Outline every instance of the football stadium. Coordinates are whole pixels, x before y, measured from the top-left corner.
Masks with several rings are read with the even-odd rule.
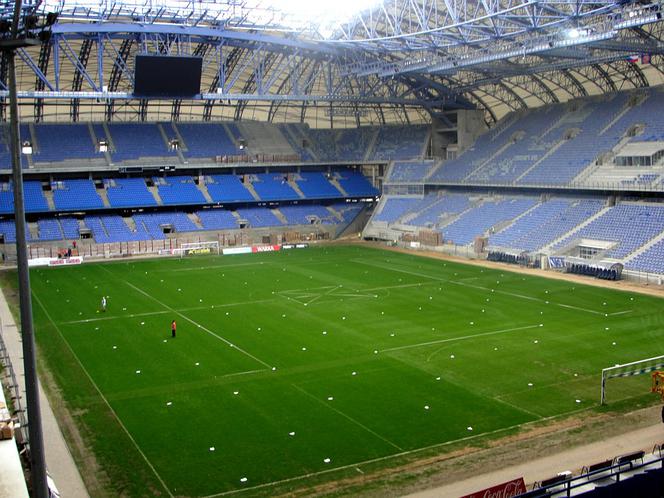
[[[0,498],[336,496],[501,497],[664,497],[664,3],[660,0],[457,0],[12,0],[0,2],[0,392]]]

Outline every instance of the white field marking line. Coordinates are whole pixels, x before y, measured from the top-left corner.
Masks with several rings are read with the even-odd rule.
[[[595,377],[595,374],[586,374],[573,379],[562,380],[562,381],[544,384],[539,385],[535,387],[507,393],[495,395],[492,399],[502,400],[503,396],[504,397],[521,394],[529,391],[533,389],[537,390],[538,389],[548,388],[571,383]]]
[[[492,400],[499,403],[504,404],[511,407],[516,410],[519,411],[523,412],[535,417],[538,420],[542,418],[542,415],[521,407],[519,406],[499,398],[495,397],[491,397]]]
[[[142,450],[110,404],[77,355],[58,327],[37,295],[33,292],[33,296],[44,312],[47,318],[56,330],[79,365],[89,380],[117,421],[134,445],[139,453],[167,492],[169,496],[173,498],[174,496],[166,484]]]
[[[295,384],[290,385],[303,394],[312,399],[345,418],[384,442],[388,444],[394,448],[400,451],[404,451],[404,449],[389,440],[371,429],[355,419],[313,395],[299,386]]]
[[[447,446],[457,443],[488,436],[512,430],[518,428],[528,427],[536,423],[541,423],[549,420],[553,420],[562,416],[568,416],[590,410],[593,406],[575,410],[554,416],[545,417],[538,420],[510,426],[453,440],[435,444],[402,452],[353,463],[321,471],[308,473],[302,475],[275,481],[241,489],[232,490],[215,494],[205,496],[200,498],[214,498],[246,492],[302,480],[321,475],[353,468],[361,465],[365,465],[396,458]],[[482,454],[491,448],[479,449],[475,454]]]
[[[545,300],[530,296],[490,288],[477,285],[468,284],[461,281],[457,281],[423,274],[406,270],[379,265],[373,263],[365,262],[361,260],[350,260],[358,263],[381,268],[388,270],[419,276],[466,287],[484,290],[492,290],[496,293],[507,295],[523,299],[540,302],[545,302]],[[599,315],[603,315],[606,313],[599,311],[597,311],[565,304],[552,302],[554,305]],[[625,312],[617,312],[613,314],[619,314]]]
[[[634,310],[626,310],[624,311],[617,312],[611,313],[609,313],[609,316],[613,316],[625,314],[630,313]]]
[[[71,324],[90,323],[117,319],[159,315],[168,313],[171,311],[154,311],[156,312],[151,312],[114,316],[108,316],[96,318],[78,320],[63,322],[60,324]],[[182,312],[204,310],[216,308],[239,306],[253,304],[257,304],[276,301],[274,299],[266,299],[260,300],[232,303],[218,304],[204,306],[200,306],[180,309],[174,311]]]
[[[342,288],[342,286],[336,285],[338,286],[334,286],[326,292],[319,294],[309,301],[307,303],[308,305],[325,296],[330,294],[336,290],[340,288]]]
[[[435,344],[439,344],[470,339],[516,331],[539,328],[539,324],[535,325],[532,325],[487,332],[464,336],[444,339],[408,345],[379,350],[381,352],[388,352],[409,349],[431,345]]]
[[[107,269],[102,266],[101,267],[115,278],[123,282],[134,289],[138,292],[148,297],[163,307],[176,314],[213,336],[249,357],[268,368],[272,368],[272,366],[248,352],[232,343],[223,337],[191,319],[182,313],[172,308],[126,280],[119,278]]]
[[[401,288],[418,287],[435,283],[433,282],[420,282],[422,283],[403,284],[391,286],[385,286],[363,289],[351,289],[349,293],[340,294],[338,293],[333,294],[334,297],[363,298],[371,297],[360,293],[363,292],[369,292]],[[277,294],[285,298],[303,305],[303,302],[299,300],[310,296],[305,294],[311,293],[308,291],[313,291],[321,289],[330,289],[329,291],[317,296],[314,300],[329,294],[340,287],[338,286],[330,288],[330,286],[323,286],[325,287],[320,287],[300,289],[295,289],[280,291]],[[287,294],[304,294],[293,297]],[[352,291],[360,291],[356,294],[353,294]],[[310,304],[314,301],[310,301],[306,304]]]

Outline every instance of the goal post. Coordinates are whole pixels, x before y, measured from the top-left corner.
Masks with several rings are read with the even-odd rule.
[[[606,398],[606,382],[610,379],[624,377],[628,377],[650,373],[664,368],[664,355],[654,357],[623,364],[617,364],[611,367],[602,369],[601,388],[601,405],[605,404]]]
[[[220,246],[218,241],[203,241],[205,242],[184,243],[178,248],[173,249],[172,253],[181,257],[189,255],[218,254],[220,253]]]

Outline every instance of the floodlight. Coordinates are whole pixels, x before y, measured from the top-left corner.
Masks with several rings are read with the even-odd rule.
[[[579,37],[580,35],[580,33],[578,29],[577,28],[573,28],[569,30],[568,29],[567,36],[570,38],[575,39]]]

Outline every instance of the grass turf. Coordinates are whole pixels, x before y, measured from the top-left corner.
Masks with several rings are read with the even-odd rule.
[[[400,454],[596,406],[599,398],[599,372],[603,367],[663,354],[664,313],[658,298],[352,246],[242,256],[120,262],[31,271],[37,337],[40,351],[114,490],[132,496],[163,494],[205,496],[245,489],[269,492],[263,485],[327,471]],[[610,402],[641,394],[650,386],[647,376],[609,382]],[[170,339],[170,320],[178,320],[177,339]],[[108,311],[98,312],[102,294],[108,296]]]

